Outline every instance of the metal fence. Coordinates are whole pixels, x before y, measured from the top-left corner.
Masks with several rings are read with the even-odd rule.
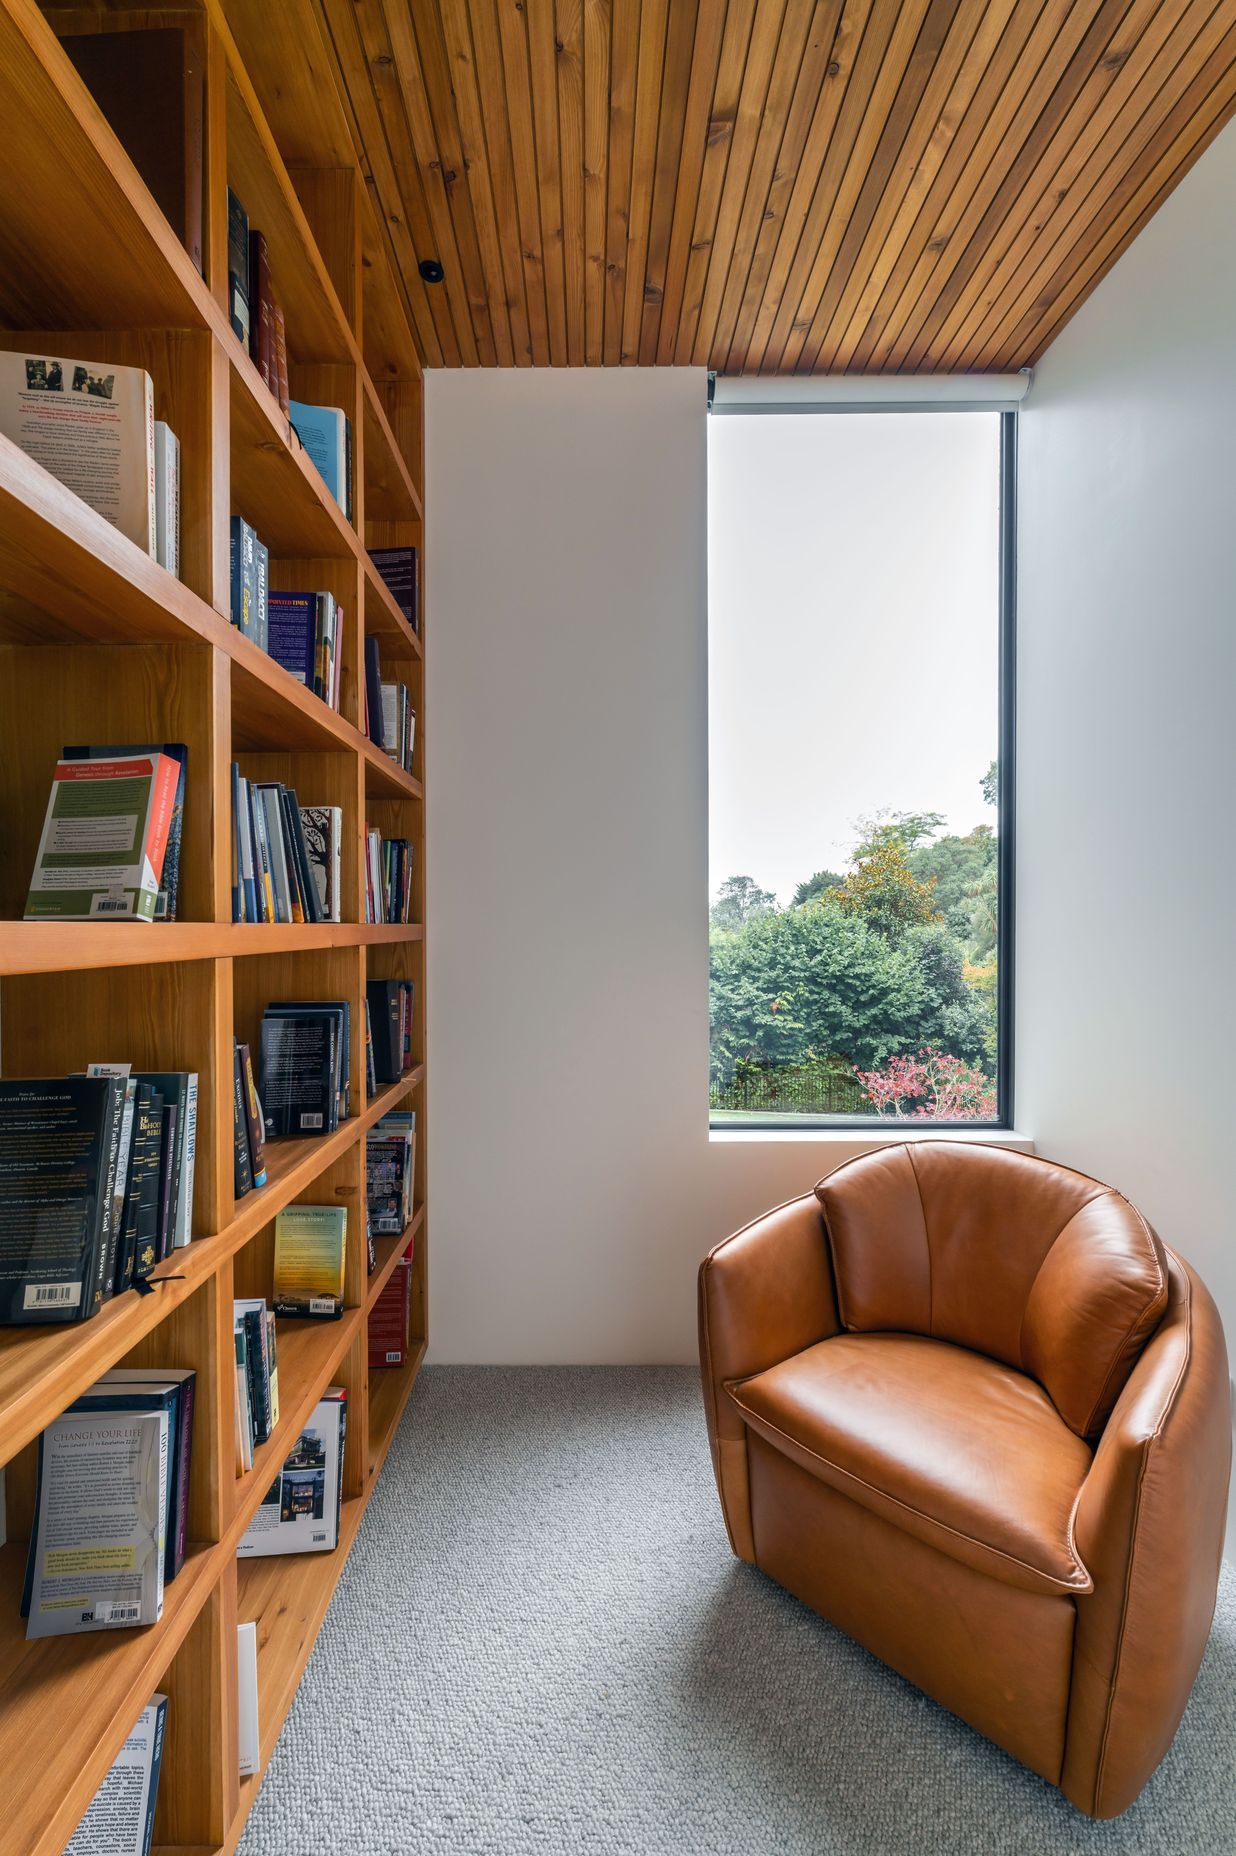
[[[836,1062],[765,1068],[749,1063],[738,1068],[728,1086],[713,1086],[710,1091],[710,1106],[714,1111],[772,1114],[791,1113],[850,1116],[876,1114],[874,1107],[849,1066]]]

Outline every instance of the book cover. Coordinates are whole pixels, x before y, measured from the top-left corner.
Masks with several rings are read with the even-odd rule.
[[[301,808],[295,789],[285,787],[281,792],[286,836],[292,852],[305,920],[311,924],[321,923],[325,918],[316,879],[311,868]]]
[[[364,653],[367,731],[370,739],[379,747],[385,749],[384,717],[379,642],[375,636],[367,635],[365,639]]]
[[[178,1160],[177,1133],[179,1118],[178,1104],[165,1101],[162,1111],[162,1136],[160,1160],[158,1230],[157,1247],[159,1261],[165,1260],[174,1245],[174,1225],[178,1184],[177,1170]]]
[[[254,1182],[252,1173],[247,1130],[247,1114],[240,1048],[238,1044],[234,1048],[233,1071],[234,1171],[234,1194],[236,1199],[240,1199],[253,1189]]]
[[[193,1177],[193,1166],[196,1150],[197,1073],[181,1072],[136,1072],[139,1082],[147,1083],[160,1092],[163,1103],[176,1105],[177,1117],[173,1132],[173,1168],[171,1205],[175,1208],[174,1229],[174,1247],[181,1247],[189,1241],[191,1233]]]
[[[331,922],[340,921],[340,885],[342,826],[342,809],[337,807],[300,806],[300,813],[308,862],[322,910],[321,919]]]
[[[0,432],[149,555],[157,559],[154,405],[151,377],[141,369],[20,352],[0,354]]]
[[[335,1123],[347,1117],[350,1112],[350,1076],[351,1056],[350,1033],[350,1000],[328,1000],[272,1000],[266,1009],[266,1015],[271,1017],[283,1014],[320,1013],[329,1015],[334,1022],[335,1039],[333,1049],[334,1072],[337,1095]]]
[[[277,1213],[275,1229],[274,1276],[274,1305],[276,1314],[331,1318],[341,1318],[343,1309],[347,1208],[295,1204]]]
[[[242,1041],[237,1047],[240,1061],[249,1162],[253,1188],[260,1188],[266,1184],[267,1175],[264,1154],[264,1118],[255,1080],[250,1046]]]
[[[310,691],[315,687],[317,636],[316,594],[309,592],[271,592],[269,596],[268,654]]]
[[[119,1078],[65,1078],[0,1080],[0,1325],[81,1321],[102,1307],[104,1270],[112,1196],[107,1175],[115,1121],[122,1112],[124,1088]]]
[[[260,1750],[257,1645],[257,1627],[254,1621],[238,1623],[238,1716],[239,1772],[242,1777],[256,1775],[260,1770]]]
[[[157,1692],[142,1711],[64,1852],[64,1856],[151,1856],[168,1703],[165,1695]]]
[[[253,1415],[253,1442],[257,1447],[269,1440],[273,1426],[270,1385],[269,1338],[266,1318],[267,1306],[263,1298],[241,1298],[234,1302],[234,1319],[243,1326],[246,1338],[251,1410]]]
[[[29,1639],[157,1623],[162,1613],[166,1543],[169,1424],[166,1409],[66,1413],[48,1426],[40,1436],[36,1508],[29,1549],[23,1609]]]
[[[403,1061],[398,982],[378,979],[367,981],[366,988],[373,1039],[375,1074],[379,1085],[399,1082],[403,1069]]]
[[[331,1386],[319,1402],[237,1547],[238,1557],[253,1557],[333,1550],[338,1545],[343,1462],[346,1439],[347,1397],[345,1389]]]
[[[124,760],[160,753],[176,761],[179,769],[154,917],[156,921],[175,921],[177,917],[179,878],[183,838],[185,795],[187,780],[187,747],[182,742],[94,745],[65,745],[61,757],[66,760]]]
[[[419,633],[419,598],[418,552],[414,545],[369,549],[370,558],[383,582],[413,631]]]
[[[269,591],[270,556],[268,546],[255,536],[254,545],[254,578],[256,609],[256,641],[269,655]]]
[[[250,308],[249,352],[265,384],[272,389],[276,384],[274,350],[273,304],[267,243],[264,233],[251,228],[249,234],[249,262]]]
[[[127,1388],[170,1394],[172,1399],[171,1418],[167,1541],[165,1583],[173,1580],[183,1564],[187,1547],[187,1516],[197,1375],[193,1368],[162,1368],[118,1367],[104,1372],[91,1390],[95,1393]]]
[[[410,1354],[411,1258],[406,1256],[399,1259],[371,1309],[368,1325],[368,1362],[370,1369],[406,1367]]]
[[[249,1386],[248,1342],[243,1324],[237,1321],[234,1326],[236,1406],[237,1452],[238,1473],[246,1472],[253,1467],[253,1419]]]
[[[285,316],[282,306],[276,299],[273,308],[277,381],[277,397],[282,411],[287,415],[290,409],[289,382]]]
[[[292,400],[289,407],[289,415],[293,426],[312,463],[341,510],[350,517],[350,487],[348,466],[351,446],[350,423],[342,409],[334,407],[320,407]]]
[[[267,1139],[316,1136],[332,1131],[337,1124],[335,1025],[328,1015],[312,1013],[293,1015],[267,1015],[261,1023],[260,1088]]]
[[[25,919],[129,919],[146,922],[154,921],[181,768],[173,757],[158,752],[103,760],[58,760],[25,911]]]

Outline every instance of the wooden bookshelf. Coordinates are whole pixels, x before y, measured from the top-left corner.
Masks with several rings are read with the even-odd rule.
[[[368,547],[415,544],[424,573],[422,384],[403,296],[334,95],[322,101],[317,139],[293,134],[263,57],[247,68],[222,0],[149,8],[117,0],[74,6],[0,0],[0,99],[7,148],[0,178],[0,349],[27,347],[150,371],[157,410],[182,440],[182,576],[175,580],[14,446],[0,438],[0,809],[7,833],[0,892],[0,1071],[7,1076],[60,1075],[100,1058],[199,1074],[194,1241],[156,1269],[153,1295],[123,1294],[82,1327],[0,1330],[0,1456],[6,1464],[9,1544],[0,1551],[0,1757],[22,1772],[38,1748],[38,1783],[18,1786],[2,1841],[7,1856],[54,1856],[64,1846],[152,1691],[171,1698],[154,1841],[165,1856],[233,1850],[260,1780],[238,1779],[236,1622],[257,1619],[263,1767],[273,1747],[424,1356],[427,1331],[423,646],[372,567]],[[196,1368],[198,1393],[190,1489],[190,1553],[155,1627],[27,1643],[18,1605],[40,1430],[105,1369],[122,1363]],[[189,752],[180,906],[174,925],[34,924],[19,920],[56,757],[67,740],[183,739]],[[174,24],[193,32],[204,67],[203,273],[196,268],[75,71],[60,42],[74,33]],[[231,1038],[253,1036],[265,1002],[285,996],[350,998],[353,1030],[351,1116],[332,1134],[268,1146],[266,1186],[236,1201],[232,1177]],[[234,1295],[271,1293],[274,1215],[295,1202],[347,1204],[350,1216],[344,1317],[339,1322],[279,1322],[280,1423],[246,1475],[235,1473],[231,1307]],[[296,785],[301,801],[342,807],[344,921],[310,926],[233,925],[230,904],[230,762]],[[268,240],[273,285],[285,309],[292,397],[344,406],[353,424],[354,523],[343,517],[227,320],[226,192],[229,181]],[[345,613],[340,713],[310,694],[230,624],[229,521],[241,513],[270,547],[272,587],[328,587]],[[326,1385],[344,1384],[349,1398],[341,1545],[334,1554],[237,1562],[236,1543]],[[375,1272],[365,1272],[365,1134],[394,1106],[417,1109],[411,1361],[402,1369],[367,1370],[367,1319],[407,1240],[379,1238]],[[367,1100],[361,1046],[365,984],[372,976],[416,983],[415,1067]],[[379,639],[384,673],[407,682],[418,717],[414,771],[398,769],[361,731],[365,637]],[[413,926],[364,924],[363,836],[366,823],[415,843]]]

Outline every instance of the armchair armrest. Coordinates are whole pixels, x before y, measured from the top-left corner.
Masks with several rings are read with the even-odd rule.
[[[1082,1810],[1102,1819],[1119,1814],[1133,1800],[1172,1742],[1201,1661],[1213,1614],[1224,1534],[1231,1442],[1226,1350],[1218,1313],[1208,1292],[1188,1266],[1168,1250],[1169,1300],[1163,1319],[1143,1352],[1104,1429],[1074,1515],[1076,1550],[1094,1578],[1094,1592],[1076,1599],[1077,1618],[1062,1789]]]
[[[761,1372],[839,1331],[828,1245],[821,1206],[813,1193],[791,1201],[751,1223],[716,1247],[705,1259],[699,1271],[699,1341],[704,1400],[715,1474],[731,1544],[737,1556],[754,1563],[755,1553],[751,1527],[745,1423],[725,1392],[726,1383]]]

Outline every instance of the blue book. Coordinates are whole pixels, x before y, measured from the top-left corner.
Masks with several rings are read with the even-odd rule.
[[[311,692],[314,688],[317,632],[317,598],[313,592],[272,592],[268,599],[268,653]]]
[[[341,408],[319,407],[292,400],[289,406],[289,417],[310,459],[345,516],[351,520],[351,493],[350,476],[351,438],[350,423]]]

